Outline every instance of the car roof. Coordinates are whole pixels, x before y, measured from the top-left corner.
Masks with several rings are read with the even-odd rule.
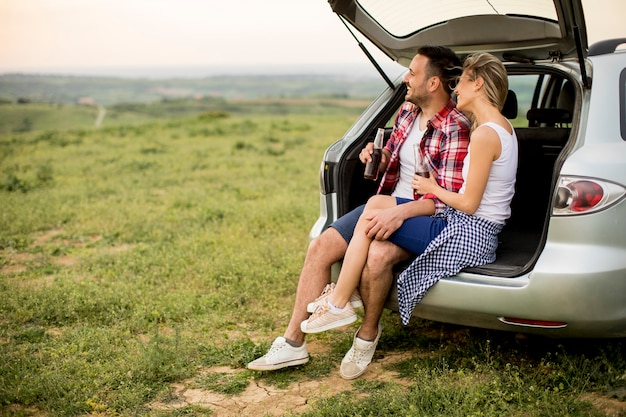
[[[587,45],[584,17],[580,0],[356,0],[329,0],[332,10],[359,31],[381,50],[400,64],[407,66],[419,46],[430,44],[446,45],[462,56],[479,51],[490,52],[504,60],[527,62],[556,59],[566,60],[580,58],[579,51],[586,51]]]

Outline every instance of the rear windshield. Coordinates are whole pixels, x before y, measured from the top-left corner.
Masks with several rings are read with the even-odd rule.
[[[362,8],[387,31],[394,36],[401,37],[407,36],[424,28],[452,19],[476,15],[515,15],[534,16],[544,19],[556,21],[557,15],[553,0],[442,0],[422,1],[419,7],[415,7],[415,0],[357,0]]]

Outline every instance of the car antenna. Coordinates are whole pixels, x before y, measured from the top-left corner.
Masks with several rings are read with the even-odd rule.
[[[391,80],[388,77],[384,71],[376,61],[370,53],[365,46],[355,35],[348,25],[341,16],[338,16],[341,22],[342,22],[349,32],[357,42],[360,48],[365,54],[369,60],[371,62],[387,84],[393,90],[395,87]]]

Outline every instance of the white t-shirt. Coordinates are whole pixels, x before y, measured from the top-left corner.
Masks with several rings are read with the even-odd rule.
[[[501,153],[498,159],[493,161],[484,193],[478,209],[474,214],[479,217],[486,219],[499,224],[504,224],[505,220],[509,218],[511,213],[510,204],[514,194],[518,159],[518,143],[514,129],[512,134],[498,124],[491,122],[483,124],[494,129],[500,138],[501,146]],[[470,158],[471,140],[463,166],[462,173],[464,183],[459,192],[462,194],[465,190],[465,184],[469,170]]]
[[[414,191],[411,185],[415,172],[415,162],[414,145],[420,143],[427,129],[421,130],[419,129],[421,114],[420,112],[415,119],[407,138],[399,150],[400,172],[399,180],[391,195],[397,197],[408,199],[414,199]]]

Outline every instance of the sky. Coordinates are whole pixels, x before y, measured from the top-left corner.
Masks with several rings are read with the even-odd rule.
[[[225,66],[238,68],[243,72],[252,72],[257,68],[282,65],[299,66],[325,66],[367,62],[357,45],[338,18],[332,12],[326,0],[111,0],[0,0],[0,70],[7,67],[30,70],[62,68],[125,67],[190,67]]]
[[[59,71],[88,72],[98,68],[113,71],[117,68],[202,68],[219,66],[233,68],[242,73],[254,73],[273,66],[308,68],[313,72],[351,65],[369,65],[353,38],[330,8],[326,0],[28,0],[0,0],[0,72],[15,71],[45,73]],[[626,35],[621,21],[626,14],[626,3],[622,0],[587,0],[585,12],[588,25],[598,29],[589,33],[591,41],[604,37],[605,32],[618,28]],[[393,65],[390,60],[371,49],[384,64]]]

